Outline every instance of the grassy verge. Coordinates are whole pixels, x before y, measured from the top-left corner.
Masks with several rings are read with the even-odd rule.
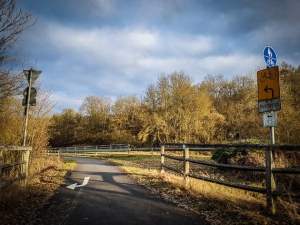
[[[30,224],[30,221],[33,221],[38,211],[43,205],[53,194],[55,189],[57,189],[63,181],[65,176],[76,166],[76,162],[69,160],[63,160],[53,156],[42,157],[32,160],[29,180],[27,188],[20,188],[18,184],[11,185],[2,190],[1,208],[0,215],[0,224],[10,225],[11,224]]]
[[[153,193],[162,197],[167,201],[173,202],[187,209],[203,215],[213,224],[296,224],[300,224],[299,214],[299,204],[289,200],[278,198],[278,213],[275,217],[265,214],[265,197],[264,195],[227,187],[190,178],[189,186],[186,186],[182,177],[169,171],[163,174],[160,173],[160,156],[157,154],[151,155],[138,153],[140,154],[105,154],[97,157],[111,162],[119,166],[140,183],[148,187]],[[30,224],[30,221],[34,221],[37,212],[63,181],[65,176],[76,166],[75,162],[68,160],[63,161],[56,156],[46,156],[32,161],[30,181],[27,189],[18,189],[16,185],[7,187],[2,197],[0,216],[0,224]],[[209,157],[203,156],[196,156],[202,159],[209,159]]]
[[[190,178],[189,186],[186,186],[182,177],[169,171],[163,174],[160,173],[160,155],[155,155],[140,154],[136,155],[112,155],[111,157],[103,156],[99,157],[119,166],[140,183],[150,188],[153,193],[162,196],[165,200],[177,203],[180,206],[196,212],[205,215],[208,221],[212,222],[212,224],[299,224],[300,220],[295,207],[296,205],[291,202],[286,202],[282,204],[282,199],[278,199],[280,210],[276,216],[266,214],[265,205],[265,195],[253,192],[249,192],[220,185]],[[288,208],[283,209],[282,205]]]

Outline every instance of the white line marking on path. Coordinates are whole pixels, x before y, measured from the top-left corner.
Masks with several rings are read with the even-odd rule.
[[[85,177],[83,183],[81,185],[77,185],[77,183],[73,184],[72,184],[66,187],[73,190],[78,187],[82,187],[86,185],[87,185],[88,181],[89,181],[90,177]]]

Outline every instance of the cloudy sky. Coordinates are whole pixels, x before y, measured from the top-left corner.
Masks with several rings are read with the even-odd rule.
[[[53,113],[61,113],[62,109],[71,108],[77,111],[85,98],[89,96],[102,96],[114,99],[119,96],[135,95],[142,96],[148,85],[156,83],[158,76],[182,70],[188,75],[194,78],[195,83],[201,82],[206,75],[223,75],[229,79],[235,75],[244,75],[266,66],[263,56],[263,50],[266,45],[270,45],[276,50],[278,63],[285,61],[295,66],[300,66],[300,0],[225,0],[71,0],[23,0],[22,9],[26,11],[31,11],[33,17],[37,19],[37,23],[31,28],[25,32],[23,38],[27,40],[24,50],[30,50],[30,61],[28,65],[35,65],[35,69],[43,71],[39,79],[43,86],[53,90],[52,100],[57,103]]]

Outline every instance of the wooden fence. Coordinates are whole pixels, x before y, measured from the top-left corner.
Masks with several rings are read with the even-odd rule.
[[[161,172],[163,173],[165,168],[183,175],[187,184],[189,181],[189,177],[232,187],[254,192],[262,193],[266,194],[267,211],[272,214],[276,213],[275,201],[277,196],[283,194],[278,192],[276,176],[277,173],[290,174],[300,174],[300,168],[277,168],[275,165],[275,151],[300,151],[300,146],[280,145],[213,145],[185,144],[163,143],[161,146]],[[235,149],[240,150],[247,150],[249,151],[260,150],[265,152],[265,167],[244,166],[236,165],[223,164],[193,159],[189,157],[191,151],[214,151],[219,149],[226,150],[231,150]],[[265,187],[259,187],[249,186],[211,178],[208,177],[190,173],[190,163],[208,166],[236,170],[265,172]],[[180,161],[182,162],[182,168],[178,169],[165,164],[165,158]],[[182,157],[166,154],[166,151],[182,151]]]
[[[32,147],[17,146],[0,146],[0,203],[1,201],[1,190],[6,187],[14,183],[15,182],[20,181],[20,185],[25,186],[26,186],[27,182],[28,172],[29,154],[32,149]],[[11,162],[7,164],[3,164],[4,162],[3,156],[5,151],[21,151],[20,157],[20,161],[15,162]],[[20,169],[18,175],[15,177],[10,179],[5,182],[2,182],[2,178],[3,172],[6,169],[12,167],[17,166],[20,165]]]
[[[226,145],[196,144],[162,143],[161,147],[139,148],[133,148],[128,144],[119,144],[90,146],[76,146],[72,147],[50,148],[46,151],[49,153],[60,154],[94,154],[96,155],[100,152],[128,152],[128,153],[136,151],[149,151],[153,153],[154,151],[161,152],[161,171],[164,172],[164,168],[168,169],[183,175],[186,182],[188,182],[189,177],[219,184],[235,188],[261,193],[266,195],[267,211],[275,215],[276,211],[275,204],[276,196],[284,194],[278,191],[276,178],[276,174],[300,174],[300,168],[279,168],[275,166],[275,151],[300,151],[300,146],[282,145],[245,145],[241,144],[235,145]],[[219,149],[226,150],[241,150],[254,151],[259,150],[265,152],[265,167],[246,166],[223,164],[193,159],[189,157],[191,151],[215,151]],[[257,187],[219,180],[197,174],[190,173],[190,163],[212,167],[223,168],[233,170],[237,170],[257,172],[264,173],[266,186],[264,187]],[[165,158],[180,161],[182,162],[182,168],[180,169],[171,167],[165,164]],[[178,151],[184,154],[180,157],[173,155],[169,155],[165,153],[167,151]]]

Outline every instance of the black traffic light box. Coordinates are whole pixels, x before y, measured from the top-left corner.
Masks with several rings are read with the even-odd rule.
[[[29,104],[31,106],[35,106],[36,104],[36,98],[37,92],[35,88],[33,87],[31,87],[30,95]],[[22,99],[22,106],[27,106],[28,97],[28,93],[29,87],[27,87],[23,92],[23,94],[25,98]]]

